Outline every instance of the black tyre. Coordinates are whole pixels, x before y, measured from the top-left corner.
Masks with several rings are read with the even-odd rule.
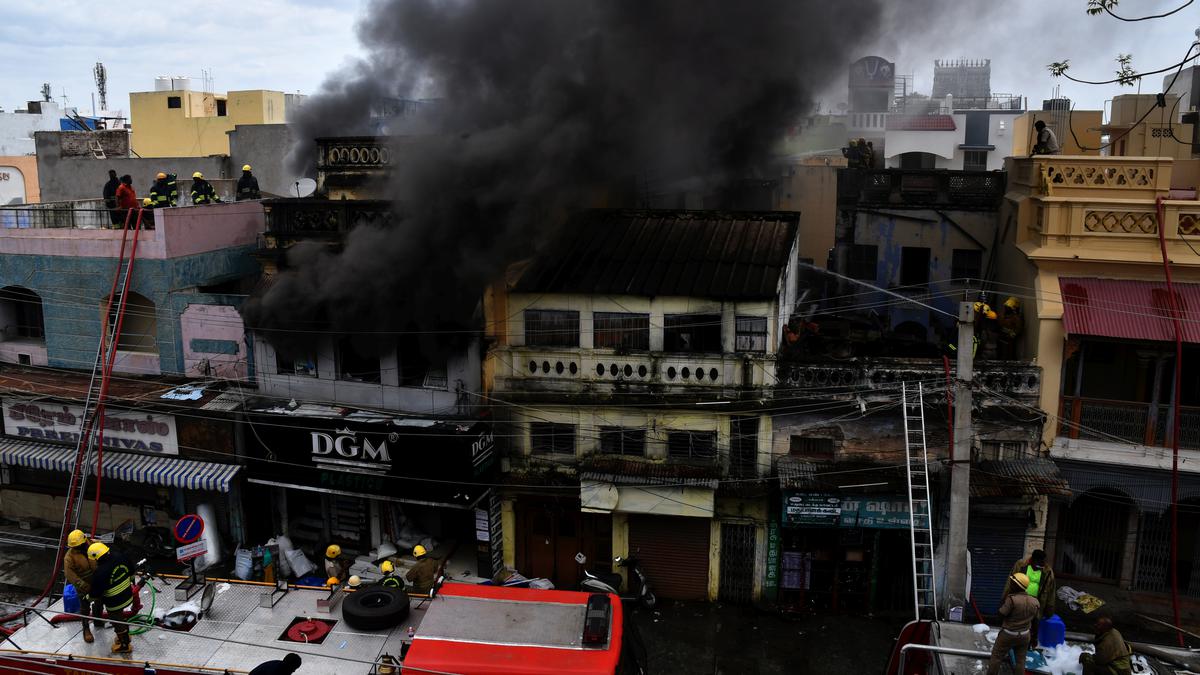
[[[406,593],[397,589],[373,586],[348,595],[342,602],[342,615],[348,626],[361,630],[384,630],[398,625],[408,616],[410,608],[409,598]]]

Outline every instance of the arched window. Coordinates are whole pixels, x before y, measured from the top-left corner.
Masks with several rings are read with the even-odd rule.
[[[43,341],[45,336],[42,300],[35,292],[21,286],[9,286],[0,289],[0,341],[15,340],[32,340]]]
[[[118,351],[128,351],[158,353],[156,308],[153,302],[140,294],[128,292],[118,345]],[[105,330],[110,331],[117,317],[118,310],[116,298],[114,300],[105,321]],[[106,298],[102,303],[102,310],[108,303]]]

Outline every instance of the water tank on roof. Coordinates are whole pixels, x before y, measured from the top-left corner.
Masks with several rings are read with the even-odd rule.
[[[191,81],[190,77],[182,76],[175,76],[171,78],[171,89],[177,91],[191,90]]]
[[[171,78],[164,76],[159,76],[155,78],[155,91],[169,91],[171,88]]]

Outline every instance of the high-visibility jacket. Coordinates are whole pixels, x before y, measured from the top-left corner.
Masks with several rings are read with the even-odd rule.
[[[404,581],[394,574],[385,574],[380,581],[380,586],[400,589],[404,589]]]
[[[168,182],[169,179],[157,179],[153,185],[148,195],[152,208],[163,208],[175,205],[177,197],[177,192],[173,184]]]
[[[122,610],[129,606],[133,603],[132,583],[133,579],[133,568],[122,555],[110,552],[101,557],[97,562],[97,566],[92,578],[91,597],[101,599],[109,612]]]
[[[191,192],[192,203],[198,205],[212,203],[218,203],[221,201],[217,196],[214,188],[211,183],[204,179],[194,179]]]

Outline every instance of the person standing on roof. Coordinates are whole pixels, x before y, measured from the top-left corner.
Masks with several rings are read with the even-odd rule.
[[[94,639],[87,616],[96,617],[96,628],[102,627],[103,621],[104,607],[100,597],[92,595],[92,581],[98,563],[87,556],[88,547],[94,542],[89,540],[83,531],[76,529],[68,534],[66,543],[68,547],[64,557],[63,568],[66,581],[74,586],[79,596],[81,604],[79,612],[81,614],[82,636],[86,643],[93,643]]]
[[[338,579],[340,583],[347,580],[350,566],[350,562],[342,557],[342,551],[339,545],[335,544],[330,544],[325,551],[324,569],[327,577]]]
[[[999,358],[1010,360],[1016,359],[1018,342],[1023,329],[1023,320],[1020,310],[1020,301],[1015,297],[1008,297],[1003,304],[998,321],[999,331]]]
[[[104,200],[105,208],[109,210],[110,222],[114,226],[122,223],[124,214],[118,212],[117,198],[116,194],[121,183],[114,169],[108,170],[109,179],[104,185],[102,194]]]
[[[216,194],[215,190],[211,183],[204,179],[202,172],[197,171],[192,174],[193,181],[191,192],[191,200],[194,205],[198,205],[214,203],[221,203],[220,199]]]
[[[166,173],[160,172],[156,176],[156,180],[150,190],[148,197],[150,199],[152,208],[165,208],[174,205],[177,192],[174,188],[173,181],[170,181]]]
[[[298,670],[302,662],[301,657],[294,653],[289,653],[281,660],[274,660],[265,662],[257,666],[250,671],[249,675],[290,675]]]
[[[1019,666],[1017,672],[1023,672],[1030,640],[1031,623],[1039,614],[1040,606],[1036,598],[1024,592],[1029,585],[1029,580],[1024,573],[1019,572],[1010,576],[1009,581],[1014,584],[1017,591],[1006,596],[998,612],[1003,618],[1002,626],[996,638],[988,664],[987,675],[999,675],[1001,663],[1006,657],[1011,649],[1015,652],[1015,662]]]
[[[239,179],[237,185],[236,201],[255,199],[260,199],[261,195],[257,179],[252,174],[251,165],[247,164],[242,167],[242,175]]]
[[[399,590],[404,590],[404,580],[394,574],[395,569],[393,561],[385,560],[380,565],[380,570],[383,575],[379,583],[383,587],[395,588]]]
[[[1054,155],[1061,154],[1061,147],[1057,138],[1052,129],[1048,128],[1044,121],[1038,120],[1034,125],[1037,135],[1035,144],[1031,155]]]
[[[120,178],[120,185],[118,186],[115,194],[116,198],[116,207],[119,214],[119,220],[115,221],[113,225],[122,225],[128,216],[128,212],[132,209],[136,210],[140,207],[135,190],[132,185],[132,178],[128,173]]]
[[[121,653],[126,654],[132,652],[128,623],[129,617],[129,609],[133,602],[133,567],[124,556],[110,551],[109,547],[101,542],[94,542],[87,548],[87,556],[97,564],[92,579],[91,593],[95,597],[101,598],[114,627],[116,637],[111,650],[114,654]]]
[[[1024,591],[1038,600],[1041,610],[1040,617],[1048,619],[1055,614],[1057,589],[1054,572],[1046,563],[1046,556],[1043,550],[1035,549],[1028,558],[1016,561],[1013,566],[1011,574],[1023,573],[1029,581]],[[1039,618],[1035,617],[1032,622],[1031,647],[1036,647]],[[1004,588],[1004,594],[1014,593],[1018,590],[1015,586],[1011,575]]]
[[[440,565],[437,559],[429,554],[423,545],[416,545],[413,550],[413,555],[417,562],[404,577],[413,585],[413,593],[420,594],[428,594],[435,586]]]

